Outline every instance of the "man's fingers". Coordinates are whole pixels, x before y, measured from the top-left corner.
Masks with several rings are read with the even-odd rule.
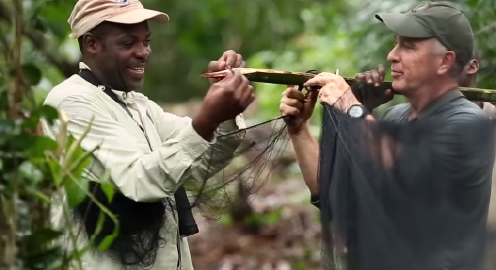
[[[372,71],[371,74],[373,83],[375,87],[379,87],[381,83],[381,81],[379,73],[376,71]]]
[[[242,90],[241,105],[246,108],[247,107],[255,100],[254,89],[252,85],[249,84],[242,88]]]
[[[225,62],[226,67],[237,67],[235,66],[237,59],[237,55],[234,51],[230,50],[231,51],[226,51],[223,58]]]
[[[357,73],[355,76],[356,79],[361,81],[364,80],[365,76],[363,73]]]
[[[297,108],[289,106],[286,104],[281,104],[280,107],[280,112],[282,116],[296,116],[300,114],[300,110]]]
[[[236,87],[241,83],[243,77],[244,77],[238,70],[234,70],[231,72],[227,72],[232,75],[230,77],[230,78],[232,85]]]
[[[225,66],[225,62],[221,60],[219,61],[210,61],[207,68],[208,72],[218,71],[223,70]]]
[[[326,72],[322,72],[317,75],[313,78],[307,81],[304,85],[305,86],[320,86],[322,87],[327,84],[332,83],[337,83],[337,81],[341,78],[342,80],[342,77],[333,73]]]
[[[243,100],[244,94],[245,96],[246,91],[250,91],[249,90],[250,85],[248,79],[244,76],[242,76],[241,79],[239,86],[238,85],[237,90],[235,96],[235,97],[241,99],[239,100]]]
[[[297,108],[301,110],[302,109],[304,105],[303,102],[300,101],[296,99],[292,99],[287,97],[285,97],[281,100],[281,104],[284,104],[288,106]]]
[[[377,70],[382,81],[384,79],[385,71],[384,66],[381,64],[378,65],[378,70]]]
[[[295,87],[291,88],[288,88],[285,94],[288,98],[291,98],[299,100],[302,102],[304,101],[305,97],[305,96],[302,92],[298,91]]]
[[[235,67],[241,67],[242,63],[243,63],[243,59],[241,55],[240,54],[236,54],[236,60],[234,66]]]
[[[315,77],[311,79],[304,83],[304,86],[319,86],[321,87],[325,85],[325,79],[324,79],[320,77]]]
[[[241,66],[240,64],[240,68],[246,68],[247,65],[245,61],[242,61]]]
[[[373,82],[373,77],[371,73],[371,71],[367,71],[366,73],[365,71],[365,82],[368,84],[372,84]]]

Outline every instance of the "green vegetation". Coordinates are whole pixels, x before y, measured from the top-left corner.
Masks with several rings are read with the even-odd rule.
[[[56,141],[40,135],[39,122],[42,117],[50,120],[61,119],[53,109],[39,106],[47,92],[65,78],[77,72],[80,55],[77,41],[70,39],[67,21],[75,0],[0,0],[0,247],[0,269],[52,269],[65,269],[66,257],[79,258],[80,252],[63,256],[59,246],[51,244],[61,234],[48,225],[49,197],[61,190],[67,191],[70,205],[74,205],[87,195],[86,183],[80,180],[82,169],[88,164],[91,153],[79,148],[79,142],[61,135]],[[217,58],[228,48],[242,54],[249,67],[302,71],[313,69],[328,71],[339,69],[341,75],[352,76],[358,72],[374,68],[381,63],[388,67],[386,57],[393,44],[393,36],[373,17],[377,11],[403,11],[415,5],[417,1],[355,0],[287,0],[283,1],[267,0],[238,1],[218,0],[199,1],[193,0],[169,1],[155,0],[142,0],[146,7],[163,11],[170,15],[171,21],[165,25],[151,25],[153,33],[152,44],[153,52],[143,92],[155,101],[166,103],[178,103],[200,99],[207,90],[207,81],[199,76],[206,70],[208,62]],[[496,88],[492,72],[496,67],[495,28],[496,2],[489,0],[466,0],[458,2],[472,22],[480,50],[481,68],[478,84],[483,88]],[[278,116],[279,100],[284,87],[265,84],[256,84],[258,109],[254,117],[257,122]],[[250,223],[272,223],[278,220],[280,214],[275,213],[251,218]],[[319,113],[315,113],[313,123],[318,134]],[[298,262],[294,269],[305,269],[303,262]],[[62,162],[60,156],[64,150],[67,156]],[[112,197],[112,189],[108,187],[108,197]],[[390,103],[403,102],[400,97]],[[112,235],[103,243],[109,245]]]

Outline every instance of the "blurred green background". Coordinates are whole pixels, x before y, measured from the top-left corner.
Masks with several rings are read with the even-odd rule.
[[[353,76],[358,72],[376,68],[379,63],[386,67],[389,81],[389,64],[386,60],[387,54],[394,44],[393,35],[373,16],[377,12],[392,12],[405,11],[421,2],[417,1],[353,0],[246,0],[142,0],[145,7],[162,11],[170,15],[170,22],[164,25],[150,24],[153,33],[151,45],[153,53],[147,72],[146,82],[142,92],[165,108],[179,114],[192,114],[208,88],[207,81],[199,76],[206,70],[209,61],[218,59],[225,50],[232,49],[241,54],[250,67],[302,71],[313,69],[333,72],[338,68],[342,76]],[[293,161],[280,183],[269,194],[276,196],[283,206],[289,201],[293,202],[291,208],[275,207],[255,211],[266,226],[274,226],[267,239],[261,238],[245,240],[253,245],[252,252],[244,253],[240,236],[227,237],[228,232],[218,228],[202,229],[203,234],[192,238],[193,259],[197,268],[202,264],[208,265],[199,269],[312,269],[318,264],[318,212],[308,204],[308,194]],[[77,41],[67,37],[70,31],[67,20],[76,0],[37,0],[24,2],[25,40],[21,57],[35,72],[30,73],[39,82],[35,88],[36,98],[40,103],[52,87],[76,72],[80,54]],[[496,79],[492,76],[496,65],[496,34],[496,1],[488,0],[455,1],[465,12],[472,23],[481,57],[478,87],[495,88]],[[280,85],[256,84],[256,103],[247,115],[249,122],[254,123],[277,117],[280,98],[285,87]],[[9,60],[12,56],[12,46],[14,38],[12,0],[0,0],[0,77],[10,70]],[[217,231],[227,243],[232,240],[235,244],[224,246],[221,251],[210,246],[214,240],[208,238],[206,230]],[[313,224],[294,228],[295,213],[301,213]],[[319,131],[319,114],[315,113],[312,121],[315,134]],[[404,100],[396,97],[392,102],[379,108],[379,114],[390,105]],[[277,229],[278,223],[293,227],[288,231]],[[285,233],[284,241],[273,237]],[[283,241],[282,245],[271,247],[278,241]],[[295,193],[302,195],[290,200]],[[235,268],[238,263],[245,268]],[[269,251],[258,248],[265,246]],[[268,256],[273,251],[275,256]]]

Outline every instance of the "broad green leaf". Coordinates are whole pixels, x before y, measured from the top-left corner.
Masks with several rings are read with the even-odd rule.
[[[58,118],[59,115],[57,110],[53,107],[48,105],[42,105],[40,109],[41,113],[41,117],[42,116],[48,120],[49,122],[50,123]]]
[[[31,141],[29,151],[28,151],[31,158],[35,158],[44,157],[46,151],[54,151],[56,150],[58,145],[56,141],[46,136],[30,136]]]
[[[86,190],[88,190],[89,184],[88,180],[86,178],[82,178],[76,179],[79,183],[79,185],[70,179],[67,178],[63,183],[65,191],[66,191],[67,199],[68,204],[71,209],[73,209],[83,201],[86,197],[85,189]]]
[[[115,193],[114,187],[111,184],[107,183],[101,183],[100,186],[103,191],[105,194],[109,202],[112,202],[113,197]]]

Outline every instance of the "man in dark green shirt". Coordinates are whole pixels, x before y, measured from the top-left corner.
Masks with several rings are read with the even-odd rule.
[[[409,103],[393,106],[380,121],[397,124],[397,128],[418,131],[422,125],[432,127],[419,134],[402,134],[411,144],[400,145],[403,154],[397,155],[392,168],[407,171],[404,178],[397,178],[392,182],[380,183],[378,192],[366,194],[377,199],[367,204],[367,198],[357,196],[350,203],[358,207],[357,228],[352,228],[354,249],[350,252],[355,260],[348,269],[371,269],[392,270],[401,269],[424,270],[448,270],[481,269],[484,250],[485,229],[490,193],[494,152],[489,117],[475,104],[469,101],[457,90],[462,72],[471,59],[474,48],[474,36],[469,23],[461,11],[448,4],[430,2],[416,8],[405,14],[382,13],[376,15],[396,36],[396,45],[388,55],[388,61],[392,63],[393,88],[407,97]],[[323,194],[318,180],[319,164],[315,161],[328,153],[320,154],[319,144],[309,131],[307,122],[317,99],[315,91],[305,96],[293,88],[288,88],[283,95],[280,110],[282,115],[294,116],[288,124],[288,129],[304,179],[313,194]],[[378,122],[357,99],[343,78],[334,74],[321,73],[304,85],[321,87],[319,94],[320,102],[354,118],[362,119],[365,125]],[[321,199],[331,201],[331,209],[339,209],[342,202],[331,195],[342,195],[331,188]],[[363,224],[382,224],[372,219],[383,220],[386,227],[366,228]],[[372,217],[362,209],[373,209],[384,215]],[[362,179],[378,181],[375,175],[361,175]],[[362,168],[349,168],[350,174]],[[412,160],[411,156],[418,157],[414,162],[403,164]],[[352,188],[361,189],[355,181]],[[349,130],[352,135],[361,129]],[[363,158],[350,155],[349,159]],[[387,241],[391,246],[380,246]],[[370,241],[378,242],[374,248]],[[320,207],[323,202],[314,202]],[[334,179],[342,182],[348,179]]]

